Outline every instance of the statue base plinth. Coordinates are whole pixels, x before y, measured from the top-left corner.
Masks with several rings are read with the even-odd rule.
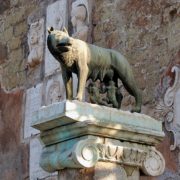
[[[44,146],[40,160],[40,164],[43,169],[48,172],[52,172],[57,171],[64,172],[63,168],[74,168],[67,171],[76,171],[73,169],[83,168],[94,169],[97,177],[102,173],[97,174],[98,168],[106,174],[108,170],[108,166],[119,169],[116,173],[121,175],[124,180],[134,173],[133,177],[137,177],[137,180],[139,179],[139,170],[142,170],[146,175],[157,176],[163,173],[165,166],[165,162],[163,156],[155,149],[155,145],[163,139],[164,135],[162,128],[162,122],[156,120],[146,115],[119,110],[97,105],[75,101],[64,101],[66,102],[56,103],[46,107],[42,107],[39,111],[34,114],[32,126],[40,131],[40,138]],[[60,172],[60,176],[64,174]]]

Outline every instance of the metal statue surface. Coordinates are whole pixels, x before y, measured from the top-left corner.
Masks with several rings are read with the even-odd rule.
[[[102,48],[85,42],[81,40],[70,37],[66,29],[64,27],[62,31],[54,30],[52,26],[48,31],[49,33],[47,40],[48,49],[56,59],[61,64],[63,80],[65,85],[66,91],[66,95],[67,99],[73,99],[72,73],[77,74],[78,78],[78,85],[77,96],[74,98],[82,102],[83,94],[87,80],[90,79],[95,82],[98,79],[105,84],[107,93],[107,97],[114,107],[120,108],[122,97],[121,93],[118,93],[118,79],[121,80],[126,90],[134,97],[136,102],[135,106],[132,110],[132,112],[140,112],[141,110],[142,98],[140,90],[138,88],[134,78],[132,70],[128,62],[125,57],[115,50]],[[94,101],[99,101],[103,104],[99,97],[98,91],[92,84],[91,89],[91,93],[94,91],[97,97],[94,97]]]

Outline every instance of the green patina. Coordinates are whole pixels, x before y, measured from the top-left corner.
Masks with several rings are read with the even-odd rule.
[[[118,79],[120,79],[126,89],[131,95],[135,97],[136,105],[132,112],[140,112],[141,110],[142,98],[140,90],[137,87],[133,74],[132,70],[128,62],[125,57],[118,52],[111,49],[107,49],[93,45],[77,39],[71,38],[66,30],[61,31],[55,30],[52,28],[48,30],[49,33],[47,41],[48,47],[53,56],[60,62],[62,68],[62,72],[64,83],[65,83],[67,99],[72,99],[72,72],[77,74],[78,78],[78,90],[77,95],[75,99],[82,101],[83,93],[87,79],[91,79],[94,81],[98,79],[102,82],[114,81],[116,88]]]

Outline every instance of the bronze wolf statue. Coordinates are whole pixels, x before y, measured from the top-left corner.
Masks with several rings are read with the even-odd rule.
[[[106,81],[108,78],[108,72],[113,72],[113,79],[116,84],[118,79],[120,79],[126,89],[131,95],[135,97],[136,103],[135,108],[133,108],[132,112],[140,112],[141,110],[142,98],[140,90],[137,87],[133,74],[132,70],[128,62],[123,55],[111,49],[107,49],[96,46],[74,38],[70,37],[66,29],[64,27],[62,31],[54,30],[52,26],[48,31],[49,35],[48,34],[47,42],[48,48],[51,53],[61,65],[62,71],[63,80],[65,85],[66,91],[66,95],[67,99],[73,99],[72,82],[72,72],[78,75],[78,86],[77,95],[75,99],[82,101],[84,89],[85,89],[86,81],[89,79],[95,80],[100,79],[100,81]]]

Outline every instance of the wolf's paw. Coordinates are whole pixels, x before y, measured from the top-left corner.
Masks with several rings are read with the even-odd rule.
[[[130,111],[133,113],[135,112],[140,113],[141,111],[141,107],[137,106],[135,107]]]
[[[78,96],[74,97],[74,100],[82,101],[82,97],[81,97],[77,95]]]

